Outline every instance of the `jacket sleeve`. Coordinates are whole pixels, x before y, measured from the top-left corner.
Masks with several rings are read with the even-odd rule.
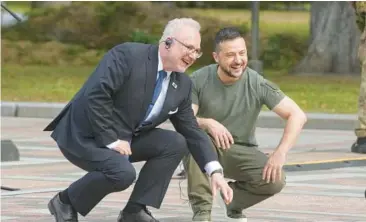
[[[122,133],[122,138],[117,138],[117,132],[115,132],[113,124],[114,124],[113,120],[114,100],[113,101],[114,94],[122,88],[127,76],[129,72],[128,55],[128,49],[124,46],[119,46],[110,50],[104,57],[95,70],[94,73],[92,84],[86,92],[87,100],[87,113],[94,136],[96,141],[99,146],[105,146],[114,142],[118,139],[128,140],[130,136],[129,132]]]
[[[200,167],[202,172],[205,172],[205,165],[210,162],[218,160],[217,155],[213,148],[211,144],[210,140],[208,136],[204,131],[199,128],[196,118],[194,115],[192,108],[191,92],[192,88],[192,83],[190,80],[189,93],[185,99],[179,107],[177,114],[172,116],[170,119],[176,131],[183,135],[186,139],[189,150],[193,157]]]

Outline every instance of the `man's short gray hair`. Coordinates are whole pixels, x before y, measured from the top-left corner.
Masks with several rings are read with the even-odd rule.
[[[193,19],[191,18],[175,18],[177,19],[170,20],[165,27],[163,34],[159,42],[164,41],[169,37],[172,36],[174,36],[175,32],[179,30],[184,27],[189,27],[194,29],[198,31],[196,32],[200,32],[201,27],[199,23]]]

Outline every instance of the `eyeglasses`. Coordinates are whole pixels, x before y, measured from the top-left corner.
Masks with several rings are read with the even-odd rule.
[[[188,50],[188,53],[193,54],[195,54],[193,55],[197,58],[200,58],[201,57],[203,53],[199,50],[201,49],[197,49],[192,46],[187,45],[184,43],[175,38],[172,38],[182,45]]]

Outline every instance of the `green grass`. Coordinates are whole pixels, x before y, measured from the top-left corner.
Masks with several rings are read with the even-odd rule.
[[[300,107],[309,112],[340,113],[357,113],[357,106],[360,84],[360,78],[351,76],[319,76],[311,75],[303,76],[283,75],[278,73],[278,71],[267,71],[266,77],[280,86],[282,91],[283,91],[297,103]]]
[[[2,101],[27,101],[50,102],[67,102],[81,86],[94,67],[79,67],[57,66],[30,66],[8,65],[2,65],[2,80],[1,84],[2,92]]]
[[[302,11],[272,11],[262,10],[259,14],[259,23],[260,35],[270,35],[282,33],[291,33],[295,35],[308,36],[309,34],[309,30],[310,12]],[[251,26],[251,10],[233,9],[203,9],[195,8],[193,9],[183,9],[191,13],[203,15],[209,17],[218,18],[223,21],[228,21],[238,25],[243,24],[247,24],[250,30]]]
[[[191,13],[195,13],[206,16],[211,17],[219,18],[223,20],[230,21],[238,21],[241,23],[250,22],[251,18],[251,11],[243,9],[213,9],[190,8],[186,9],[183,9]],[[310,13],[306,11],[276,11],[260,10],[259,17],[260,21],[275,23],[296,23],[294,24],[303,23],[307,23],[310,17]]]
[[[52,102],[67,102],[77,92],[94,68],[94,66],[85,67],[49,66],[20,66],[18,65],[2,64],[2,101],[29,101]],[[293,99],[307,112],[342,113],[356,113],[357,109],[357,102],[359,86],[359,78],[351,77],[323,76],[291,76],[278,71],[266,70],[265,77],[278,84],[285,93]]]
[[[25,13],[29,11],[31,6],[31,2],[29,1],[4,1],[7,7],[12,11],[18,13]]]

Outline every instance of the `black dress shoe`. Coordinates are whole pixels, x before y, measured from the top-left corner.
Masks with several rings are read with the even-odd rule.
[[[78,222],[78,215],[75,209],[70,205],[62,203],[59,197],[59,193],[54,197],[52,198],[48,204],[48,208],[51,214],[55,216],[56,222]]]
[[[360,138],[358,138],[356,142],[352,145],[351,150],[351,151],[355,153],[359,153],[366,154],[366,138],[364,137]]]
[[[122,211],[121,211],[117,220],[117,222],[160,222],[152,216],[151,211],[150,213],[147,209],[143,209],[136,213],[130,213]]]

